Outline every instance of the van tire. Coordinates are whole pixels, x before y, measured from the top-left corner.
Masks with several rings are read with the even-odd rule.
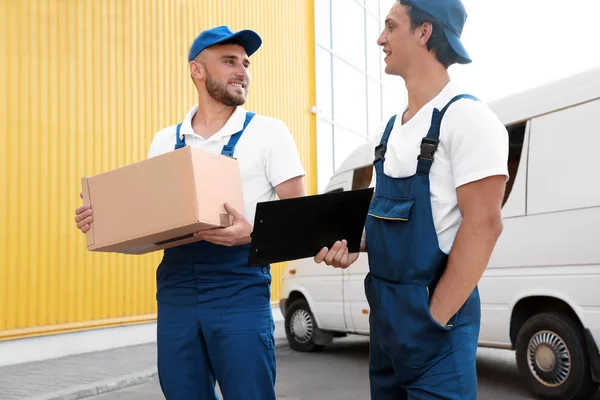
[[[285,320],[285,329],[286,335],[290,348],[299,352],[314,352],[322,350],[324,346],[315,343],[315,333],[318,328],[313,314],[308,304],[305,299],[299,299],[292,302],[286,311]]]
[[[598,384],[593,382],[583,332],[576,320],[569,313],[550,312],[535,315],[529,318],[520,329],[516,341],[516,359],[518,368],[531,390],[541,397],[549,399],[582,400],[591,398],[598,388]],[[555,357],[558,352],[562,353],[565,357],[562,362]]]

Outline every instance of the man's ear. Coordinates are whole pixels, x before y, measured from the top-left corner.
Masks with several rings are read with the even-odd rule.
[[[428,22],[426,22],[417,28],[419,42],[423,45],[426,45],[427,41],[428,41],[432,34],[433,28],[432,24]]]
[[[198,81],[203,80],[205,73],[204,67],[198,61],[194,60],[192,61],[191,61],[189,66],[190,70],[190,75],[192,79],[193,80]]]

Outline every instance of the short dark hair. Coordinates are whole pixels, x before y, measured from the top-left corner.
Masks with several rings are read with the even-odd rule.
[[[399,0],[400,4],[407,5],[408,7],[408,15],[411,20],[411,30],[413,31],[417,28],[425,23],[431,23],[432,27],[432,33],[427,43],[427,49],[435,54],[437,60],[447,68],[453,64],[457,63],[459,58],[458,54],[453,50],[445,36],[441,21],[422,11],[406,4],[406,0]]]

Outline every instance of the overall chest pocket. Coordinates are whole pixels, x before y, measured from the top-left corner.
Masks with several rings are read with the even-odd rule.
[[[382,220],[389,221],[408,222],[410,218],[410,214],[415,202],[415,198],[395,199],[381,195],[376,195],[371,203],[368,214],[370,216]]]
[[[415,200],[411,198],[401,200],[384,197],[380,195],[375,197],[369,210],[365,228],[370,270],[379,276],[390,281],[400,281],[406,278],[406,268],[411,257],[411,242],[413,238],[410,220],[412,210]]]

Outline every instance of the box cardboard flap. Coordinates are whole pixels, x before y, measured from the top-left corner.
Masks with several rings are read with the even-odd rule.
[[[190,148],[194,185],[194,193],[196,200],[196,214],[199,222],[214,220],[216,216],[221,227],[230,227],[233,223],[233,218],[224,207],[224,203],[227,202],[240,213],[245,214],[245,205],[242,189],[241,174],[237,160],[223,155],[210,153],[204,150],[196,148]],[[216,175],[214,171],[220,171]]]
[[[83,200],[83,204],[91,204],[89,188],[88,181],[87,177],[83,177],[81,180]],[[94,225],[93,221],[90,225],[90,228],[86,234],[87,245],[88,247],[94,245],[95,241],[94,232]]]

